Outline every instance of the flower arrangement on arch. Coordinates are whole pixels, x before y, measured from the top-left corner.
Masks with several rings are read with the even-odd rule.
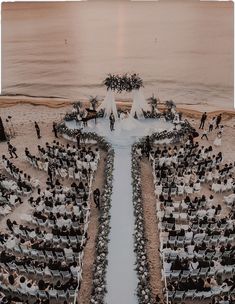
[[[122,75],[108,74],[108,75],[103,82],[107,89],[108,90],[110,89],[119,93],[124,92],[122,91],[130,92],[135,89],[137,90],[144,86],[142,78],[137,74],[136,73],[132,74],[131,74],[126,73]]]

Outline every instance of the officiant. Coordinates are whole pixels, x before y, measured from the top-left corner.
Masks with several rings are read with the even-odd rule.
[[[150,141],[150,137],[148,136],[147,135],[145,142],[144,148],[146,156],[147,157],[149,158],[149,155],[152,148],[151,145]]]

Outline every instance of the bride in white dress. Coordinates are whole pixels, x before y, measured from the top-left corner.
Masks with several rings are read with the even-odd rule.
[[[132,118],[132,116],[128,111],[124,118],[121,120],[120,121],[119,125],[121,130],[124,131],[129,131],[134,130],[141,126],[141,125],[137,118],[136,120],[133,116]]]
[[[120,116],[120,120],[122,120],[126,118],[126,113],[125,112],[121,112]]]

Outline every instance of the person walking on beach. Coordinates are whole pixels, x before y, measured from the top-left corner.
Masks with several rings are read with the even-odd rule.
[[[36,121],[34,123],[37,135],[38,139],[42,138],[41,137],[40,130],[39,126]]]
[[[219,124],[220,124],[222,118],[222,114],[219,114],[216,119],[216,125],[215,129],[219,128]]]
[[[109,118],[110,122],[110,130],[113,131],[114,131],[115,118],[113,114],[114,113],[111,113]]]
[[[215,124],[216,117],[214,117],[210,120],[209,125],[209,132],[212,132]]]
[[[205,122],[207,118],[207,114],[208,113],[204,112],[201,118],[201,120],[200,124],[199,129],[203,129],[204,127]]]
[[[56,122],[53,122],[53,131],[56,138],[58,138],[57,130],[57,126]]]
[[[208,141],[208,135],[207,137],[208,132],[205,130],[204,130],[202,135],[201,138],[202,139],[205,137]]]
[[[8,141],[7,143],[8,147],[8,151],[10,155],[10,158],[13,158],[13,153],[16,159],[17,157],[18,159],[18,154],[17,156],[16,151],[17,150],[16,147],[15,147]]]
[[[94,201],[97,209],[98,208],[100,211],[100,192],[99,188],[96,188],[93,193]]]

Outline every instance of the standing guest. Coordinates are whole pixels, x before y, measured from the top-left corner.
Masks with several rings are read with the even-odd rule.
[[[202,135],[201,138],[202,140],[205,136],[208,141],[208,135],[207,137],[208,132],[205,130],[204,130]]]
[[[209,125],[209,132],[212,132],[214,127],[216,117],[214,117],[210,120]]]
[[[57,130],[57,126],[56,122],[53,122],[53,131],[56,138],[58,138]]]
[[[40,139],[41,138],[39,125],[38,125],[36,121],[34,123],[37,135],[38,139]]]
[[[48,175],[51,183],[53,183],[53,173],[54,169],[52,165],[50,164],[49,164],[48,168],[47,172],[48,170]]]
[[[77,146],[78,149],[80,149],[81,133],[81,132],[79,129],[78,132],[76,136]]]
[[[7,143],[8,147],[8,151],[10,155],[10,158],[13,158],[13,154],[14,154],[15,158],[19,158],[18,157],[16,153],[16,149],[17,151],[16,147],[12,146],[14,145],[11,145],[9,141]]]
[[[222,118],[222,114],[219,114],[216,119],[216,125],[215,129],[219,128],[219,124],[220,124]]]
[[[13,232],[13,228],[16,223],[15,221],[13,222],[9,219],[7,219],[6,224],[8,228],[11,232]]]
[[[194,138],[192,134],[190,134],[189,137],[190,145],[193,145],[194,143]]]
[[[87,124],[88,118],[87,120],[88,113],[86,109],[84,109],[82,117],[83,125],[85,128],[87,125]]]
[[[144,149],[145,149],[146,156],[149,157],[150,152],[152,148],[151,147],[150,138],[148,135],[146,138],[145,145]]]
[[[201,118],[199,129],[203,129],[204,127],[205,122],[207,118],[207,114],[208,113],[204,112]]]
[[[115,118],[113,113],[111,113],[109,118],[110,122],[110,130],[113,131],[114,131]]]
[[[155,300],[156,304],[161,303],[161,300],[158,294],[157,293],[156,298]]]
[[[97,188],[96,188],[93,193],[94,201],[96,205],[96,208],[100,209],[100,190]]]

